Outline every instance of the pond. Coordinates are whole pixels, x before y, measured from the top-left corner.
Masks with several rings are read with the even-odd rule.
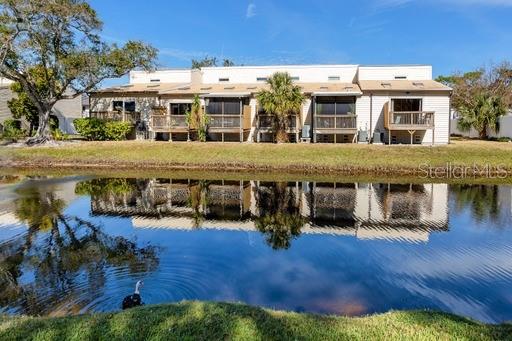
[[[144,280],[142,298],[147,305],[185,300],[235,301],[276,309],[355,316],[404,309],[436,309],[495,323],[512,320],[512,187],[507,185],[396,183],[234,180],[167,178],[130,178],[86,176],[11,176],[0,177],[0,313],[59,316],[94,311],[119,310],[123,297],[133,292],[136,280]]]

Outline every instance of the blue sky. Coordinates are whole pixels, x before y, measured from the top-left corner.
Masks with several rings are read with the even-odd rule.
[[[323,0],[312,1],[298,0],[291,1],[261,0],[246,1],[236,0],[211,1],[119,0],[92,0],[91,4],[104,22],[103,38],[109,41],[121,43],[130,39],[144,40],[160,50],[159,63],[160,67],[189,67],[191,58],[200,58],[206,55],[232,59],[239,64],[251,65],[276,64],[339,63],[368,64],[433,64],[435,75],[470,70],[482,65],[512,59],[512,0],[373,0],[345,1]]]

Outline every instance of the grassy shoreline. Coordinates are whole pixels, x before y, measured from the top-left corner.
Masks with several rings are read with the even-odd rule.
[[[370,340],[387,340],[391,339],[412,340],[503,340],[510,339],[512,334],[512,324],[490,325],[445,313],[426,311],[415,311],[393,312],[357,318],[306,314],[277,311],[235,303],[193,302],[143,307],[120,312],[91,314],[68,317],[53,318],[49,317],[0,317],[0,339],[5,340],[37,339],[42,340],[60,340],[64,339],[77,340],[89,339],[114,340],[163,340],[167,339],[214,340],[226,339],[235,340]]]
[[[285,172],[291,174],[348,175],[427,176],[427,168],[468,167],[470,176],[487,177],[485,166],[489,166],[490,174],[498,174],[502,169],[508,173],[508,177],[512,177],[512,143],[505,143],[481,141],[458,141],[446,146],[388,146],[366,145],[292,144],[277,145],[273,144],[203,143],[180,143],[137,141],[126,141],[122,142],[94,142],[66,143],[57,147],[0,147],[0,160],[3,167],[43,169],[59,168],[64,169],[78,169],[133,170],[142,168],[146,170],[209,170],[229,172]],[[475,164],[482,172],[477,174],[473,172]]]

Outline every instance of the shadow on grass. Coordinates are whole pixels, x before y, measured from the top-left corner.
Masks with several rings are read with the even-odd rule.
[[[241,304],[201,302],[183,302],[178,304],[157,306],[149,306],[116,313],[98,314],[61,318],[0,318],[0,340],[25,340],[29,339],[48,340],[145,340],[149,339],[176,340],[285,340],[327,339],[331,340],[358,339],[415,338],[416,336],[431,339],[442,338],[503,340],[512,338],[512,325],[491,326],[448,314],[424,311],[408,312],[398,312],[361,318],[342,318],[301,314],[276,312]]]

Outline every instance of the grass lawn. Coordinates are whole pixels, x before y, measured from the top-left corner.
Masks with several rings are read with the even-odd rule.
[[[448,314],[423,311],[403,312],[393,312],[359,318],[324,316],[274,311],[240,304],[224,303],[184,302],[178,304],[143,307],[116,313],[97,314],[58,318],[0,317],[0,340],[22,340],[32,339],[39,340],[79,340],[90,339],[113,340],[290,340],[490,340],[504,340],[512,338],[512,324],[488,325]]]
[[[512,172],[512,143],[483,141],[460,140],[446,146],[387,146],[346,144],[342,145],[322,144],[266,144],[159,142],[142,141],[66,143],[57,147],[24,147],[18,148],[0,147],[0,161],[5,165],[43,167],[99,167],[134,168],[141,167],[157,169],[173,169],[184,168],[210,170],[276,170],[297,172],[374,173],[386,174],[399,173],[418,173],[419,165],[444,166],[448,163],[459,166],[488,165],[495,167],[501,166]]]

